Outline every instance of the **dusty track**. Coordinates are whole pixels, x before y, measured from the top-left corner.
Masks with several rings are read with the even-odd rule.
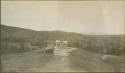
[[[5,55],[2,56],[2,67],[3,71],[10,72],[49,72],[47,71],[52,72],[89,72],[95,71],[93,72],[108,72],[106,71],[114,72],[125,71],[125,69],[120,65],[125,65],[125,63],[122,63],[120,62],[120,58],[116,56],[110,56],[110,58],[105,60],[102,59],[102,56],[104,55],[98,54],[97,54],[81,50],[82,49],[77,49],[70,52],[68,52],[68,56],[60,55],[56,55],[52,54],[48,55],[43,54],[43,51],[41,50],[35,50],[30,52],[20,53]]]

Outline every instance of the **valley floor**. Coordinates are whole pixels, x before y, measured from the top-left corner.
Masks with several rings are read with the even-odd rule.
[[[97,54],[89,52],[79,49],[75,49],[71,48],[74,50],[70,50],[67,52],[64,51],[63,54],[52,54],[46,55],[48,54],[43,54],[43,51],[41,50],[36,50],[28,52],[23,53],[19,53],[4,55],[2,55],[2,68],[3,72],[118,72],[125,71],[125,62],[123,61],[121,61],[121,57],[116,56],[112,56],[108,55],[105,60],[104,58],[103,60],[103,56],[105,55],[99,54]],[[69,55],[64,55],[67,54]]]

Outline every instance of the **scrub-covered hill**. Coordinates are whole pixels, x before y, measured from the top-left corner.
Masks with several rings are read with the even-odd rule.
[[[103,54],[103,53],[115,55],[120,55],[125,51],[123,51],[125,48],[124,43],[125,45],[125,36],[123,35],[86,35],[78,33],[71,32],[59,31],[37,31],[29,29],[27,29],[16,27],[9,26],[3,25],[1,25],[1,48],[2,54],[15,53],[20,52],[24,52],[37,49],[44,49],[49,41],[62,40],[67,40],[68,42],[68,46],[73,47],[79,48],[84,50]]]

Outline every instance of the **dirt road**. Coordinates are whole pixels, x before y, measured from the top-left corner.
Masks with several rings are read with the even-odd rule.
[[[118,63],[114,61],[110,60],[106,61],[102,60],[102,55],[92,53],[78,49],[74,49],[76,50],[71,50],[69,53],[69,51],[65,53],[68,53],[68,55],[63,55],[59,54],[60,55],[56,54],[57,55],[53,54],[47,55],[43,54],[42,50],[31,51],[31,52],[20,53],[5,55],[2,56],[2,68],[4,72],[91,72],[93,71],[98,72],[99,71],[103,72],[108,71],[112,72],[123,71],[121,67],[120,63]],[[117,58],[114,59],[117,61]],[[64,52],[62,53],[64,54]]]

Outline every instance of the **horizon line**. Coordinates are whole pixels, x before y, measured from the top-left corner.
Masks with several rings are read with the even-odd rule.
[[[75,32],[63,30],[37,30],[30,28],[21,27],[8,25],[2,24],[0,24],[0,26],[3,26],[1,25],[5,26],[18,28],[23,29],[35,31],[37,32],[48,31],[50,32],[57,31],[65,32],[74,33],[85,35],[121,35],[125,36],[125,34],[114,34],[102,33],[85,33]],[[1,28],[3,27],[0,27]]]

